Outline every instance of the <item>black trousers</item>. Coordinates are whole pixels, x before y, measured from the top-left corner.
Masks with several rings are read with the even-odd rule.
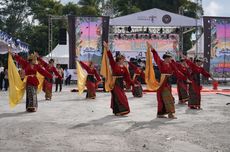
[[[2,71],[0,74],[0,90],[4,89],[3,88],[4,73]]]
[[[4,84],[5,91],[6,90],[8,90],[9,84],[9,83],[8,79],[4,79],[5,86]]]
[[[57,78],[55,79],[56,89],[55,91],[57,92],[58,91],[58,87],[59,85],[59,90],[61,93],[62,89],[62,85],[63,81]]]
[[[66,78],[65,83],[65,85],[70,85],[71,75],[70,76]]]

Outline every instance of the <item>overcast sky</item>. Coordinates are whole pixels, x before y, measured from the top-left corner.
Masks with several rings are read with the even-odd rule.
[[[204,15],[207,16],[226,16],[230,17],[230,10],[229,12],[230,6],[230,0],[203,0]],[[62,3],[73,2],[77,3],[79,1],[77,0],[61,0]]]

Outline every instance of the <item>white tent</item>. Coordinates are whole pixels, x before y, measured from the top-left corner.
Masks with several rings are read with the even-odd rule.
[[[195,45],[193,45],[193,47],[189,50],[187,52],[188,57],[195,57],[196,53],[196,48],[198,49],[197,52],[197,55],[203,57],[204,55],[204,34],[202,34],[201,37],[200,37]],[[198,44],[198,48],[197,47],[197,43]]]
[[[46,56],[42,58],[47,61],[51,58],[55,60],[55,64],[65,64],[69,65],[69,43],[68,32],[67,35],[67,40],[66,45],[61,45],[59,44]]]
[[[202,26],[202,20],[198,20],[196,23],[196,19],[173,13],[159,9],[155,8],[152,9],[128,15],[115,18],[110,20],[110,25],[115,26],[150,26],[163,27],[161,26],[170,27],[182,27],[182,26],[186,27],[197,26],[197,25]]]

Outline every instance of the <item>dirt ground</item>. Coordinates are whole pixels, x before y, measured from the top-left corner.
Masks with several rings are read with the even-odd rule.
[[[180,105],[176,104],[176,116],[179,118],[175,120],[167,119],[160,119],[156,118],[157,104],[155,93],[145,93],[143,98],[133,98],[131,93],[127,93],[131,110],[131,112],[128,116],[122,117],[114,116],[110,107],[110,93],[97,93],[97,100],[85,100],[85,94],[80,96],[76,93],[70,93],[71,87],[64,87],[63,92],[53,93],[53,100],[48,102],[44,100],[44,93],[38,94],[39,106],[37,113],[25,113],[25,98],[15,109],[10,109],[8,103],[8,92],[0,92],[0,152],[51,152],[55,151],[66,152],[89,151],[96,152],[96,151],[117,152],[132,152],[134,151],[143,152],[147,151],[152,152],[230,152],[230,106],[225,104],[230,101],[230,97],[221,95],[211,92],[206,92],[202,93],[202,106],[203,110],[190,110],[184,105]],[[177,94],[173,93],[177,104],[178,100]]]

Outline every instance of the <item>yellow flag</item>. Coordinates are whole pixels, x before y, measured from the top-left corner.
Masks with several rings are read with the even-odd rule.
[[[79,94],[82,94],[84,91],[86,82],[87,76],[86,72],[85,72],[78,61],[77,62],[77,73],[78,79],[77,83]]]
[[[107,52],[108,50],[104,48],[104,50],[101,64],[101,68],[100,73],[105,79],[105,90],[107,91],[111,91],[112,89],[112,85],[111,85],[113,82],[112,73],[110,69],[109,63],[107,55]]]
[[[39,82],[39,84],[37,89],[37,93],[40,93],[42,91],[44,79],[44,76],[42,75],[38,72],[37,71],[36,76]]]
[[[9,53],[8,60],[8,71],[9,87],[9,103],[11,108],[15,107],[18,103],[19,104],[23,97],[25,92],[26,83],[26,79],[25,77],[25,81],[22,81],[19,74],[15,64],[14,63],[14,62],[11,55]]]
[[[145,76],[145,80],[147,87],[148,90],[156,91],[159,87],[159,82],[156,80],[155,75],[154,68],[153,70],[152,56],[150,48],[147,49],[146,58],[146,63]]]

